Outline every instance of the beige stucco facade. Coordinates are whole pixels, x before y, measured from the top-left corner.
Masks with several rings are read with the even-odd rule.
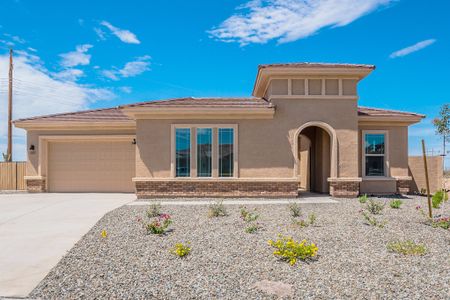
[[[68,125],[64,122],[43,124],[33,120],[16,122],[16,126],[27,129],[28,151],[27,176],[33,189],[51,190],[51,186],[59,186],[58,190],[70,191],[70,183],[81,173],[76,164],[67,164],[68,168],[74,168],[74,177],[68,175],[70,171],[64,172],[64,165],[60,160],[64,150],[69,155],[75,151],[92,151],[92,157],[115,159],[117,153],[129,152],[130,147],[134,147],[135,158],[127,160],[134,165],[123,172],[133,173],[132,180],[139,196],[205,196],[209,195],[230,196],[296,196],[298,188],[340,196],[355,196],[360,193],[399,193],[399,182],[408,181],[408,125],[420,121],[421,115],[360,115],[358,107],[357,83],[372,71],[373,67],[325,66],[306,65],[301,67],[268,67],[259,69],[253,93],[254,97],[260,97],[266,106],[256,107],[246,104],[230,107],[214,105],[197,107],[183,106],[186,101],[176,105],[132,105],[119,108],[130,120],[115,124],[96,122]],[[385,174],[377,178],[364,176],[363,133],[372,131],[384,133],[386,137]],[[218,177],[218,162],[216,158],[218,146],[217,132],[221,127],[234,129],[233,157],[234,169],[233,177],[225,178]],[[175,147],[174,128],[191,128],[190,176],[181,178],[175,176]],[[197,128],[211,128],[213,133],[212,148],[212,177],[197,177],[196,162],[197,157],[196,134]],[[55,174],[49,174],[53,160],[57,161],[58,174],[66,174],[68,189],[64,188],[64,178],[59,178],[56,185],[48,182]],[[58,158],[50,150],[55,148],[53,143],[67,143],[59,147]],[[104,179],[98,191],[108,191]],[[129,185],[125,184],[122,188],[124,192],[129,192]],[[95,183],[87,188],[90,192],[96,188]],[[79,155],[81,167],[85,159]],[[94,142],[87,148],[80,145]],[[112,185],[118,176],[110,179]],[[115,173],[107,170],[103,174]]]

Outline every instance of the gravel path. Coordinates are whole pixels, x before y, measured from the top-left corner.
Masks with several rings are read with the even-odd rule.
[[[263,229],[255,234],[244,233],[245,224],[239,217],[239,206],[227,206],[229,216],[216,218],[207,218],[207,206],[163,206],[163,212],[171,215],[174,221],[171,227],[173,231],[164,236],[146,235],[142,225],[135,219],[145,216],[146,206],[125,206],[117,209],[104,216],[74,247],[33,291],[29,297],[48,299],[79,298],[185,299],[276,299],[276,297],[255,288],[255,284],[264,280],[276,281],[292,286],[293,298],[336,299],[356,298],[361,299],[450,299],[450,231],[421,224],[423,219],[414,208],[418,204],[425,205],[425,198],[404,199],[405,204],[397,211],[386,205],[382,217],[389,222],[383,229],[366,225],[358,212],[362,205],[356,199],[344,200],[337,204],[302,204],[304,216],[313,211],[317,216],[317,225],[304,228],[292,225],[287,205],[272,205],[256,206]],[[275,258],[266,240],[277,238],[278,233],[292,236],[298,240],[305,238],[316,243],[319,248],[318,260],[309,263],[299,262],[294,267]],[[386,246],[387,242],[400,239],[409,239],[426,244],[428,251],[425,256],[405,256],[388,252]],[[176,242],[191,242],[192,253],[184,258],[179,258],[167,252]],[[100,234],[103,229],[109,233],[105,240]]]

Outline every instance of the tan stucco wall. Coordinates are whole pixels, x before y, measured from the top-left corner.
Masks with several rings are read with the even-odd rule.
[[[338,141],[338,155],[340,163],[339,176],[346,177],[358,177],[357,148],[358,143],[357,128],[357,108],[355,100],[341,99],[271,99],[276,106],[276,112],[273,119],[263,120],[219,120],[212,122],[212,120],[137,120],[137,146],[136,172],[137,177],[145,177],[166,178],[170,177],[171,145],[171,124],[238,124],[239,178],[294,178],[294,169],[295,135],[298,128],[305,123],[311,121],[321,121],[327,123],[336,130]]]
[[[423,156],[412,156],[408,158],[409,166],[409,174],[413,179],[410,186],[411,192],[420,192],[421,190],[426,188],[425,174]],[[428,176],[429,174],[430,193],[434,193],[438,190],[443,188],[443,158],[440,156],[427,156]]]
[[[122,135],[120,134],[134,135],[136,130],[37,130],[27,130],[27,149],[29,149],[30,145],[34,145],[35,149],[34,153],[27,152],[27,170],[26,172],[27,176],[38,176],[39,154],[39,136],[53,136],[88,135]]]

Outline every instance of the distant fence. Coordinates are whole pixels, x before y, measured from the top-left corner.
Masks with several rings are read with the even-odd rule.
[[[26,190],[26,185],[24,178],[26,173],[26,162],[0,162],[0,190]]]
[[[408,158],[409,170],[409,174],[412,178],[412,180],[410,188],[410,192],[418,193],[426,189],[426,184],[424,167],[423,156],[411,156]],[[430,192],[434,193],[438,190],[443,188],[443,156],[427,156],[427,161],[429,178],[430,188]]]

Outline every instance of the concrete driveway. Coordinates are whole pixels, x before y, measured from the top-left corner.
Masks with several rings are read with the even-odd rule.
[[[58,262],[67,251],[106,213],[135,199],[135,194],[25,194],[0,194],[0,297],[26,297],[32,290]]]

